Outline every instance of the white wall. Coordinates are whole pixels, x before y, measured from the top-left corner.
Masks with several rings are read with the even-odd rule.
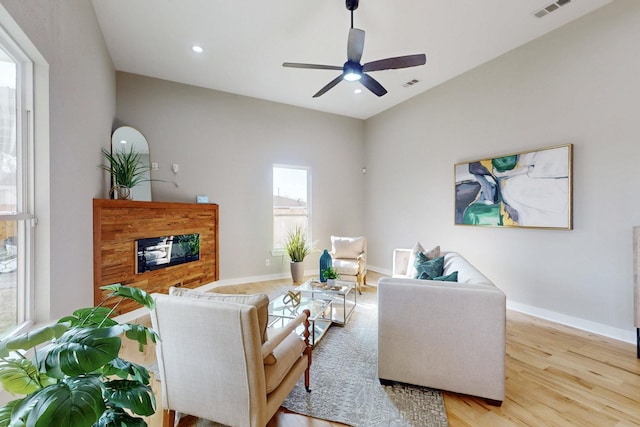
[[[153,200],[158,201],[194,202],[197,195],[208,195],[210,202],[219,204],[220,220],[220,279],[228,279],[277,275],[289,272],[289,260],[285,257],[271,257],[272,239],[272,164],[287,164],[312,167],[312,239],[317,241],[317,249],[329,248],[331,234],[358,235],[363,232],[364,198],[364,177],[361,172],[364,159],[364,125],[363,121],[161,80],[132,74],[117,72],[117,115],[119,124],[133,126],[142,132],[149,142],[152,161],[159,163],[159,170],[151,176],[170,182],[152,182]],[[304,260],[306,270],[318,270],[319,252]],[[179,164],[179,174],[175,178],[170,166],[175,163]],[[269,257],[272,266],[266,268],[265,261]],[[173,184],[174,177],[180,187]]]
[[[35,165],[39,172],[48,167],[49,173],[38,189],[41,199],[50,196],[50,202],[41,204],[41,210],[35,214],[46,221],[38,226],[38,234],[50,228],[49,265],[43,269],[37,264],[36,285],[37,289],[36,300],[38,320],[46,320],[68,314],[77,307],[93,305],[92,198],[106,196],[104,173],[96,166],[102,161],[99,147],[108,147],[110,143],[110,132],[115,113],[115,72],[99,28],[91,2],[84,0],[1,0],[3,5],[49,63],[49,135],[50,151],[48,164]],[[35,263],[47,263],[44,255]],[[41,85],[34,90],[44,90]]]
[[[633,337],[632,238],[631,227],[640,223],[639,168],[640,57],[636,54],[640,41],[640,1],[619,0],[610,5],[373,118],[366,122],[366,233],[369,238],[370,263],[389,270],[394,247],[411,247],[418,239],[426,246],[442,245],[443,249],[459,251],[505,291],[511,306],[630,341]],[[570,231],[468,227],[454,226],[454,198],[453,163],[568,143],[574,144],[574,229]]]

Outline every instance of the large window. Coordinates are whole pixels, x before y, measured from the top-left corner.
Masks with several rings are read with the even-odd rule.
[[[294,231],[299,226],[304,232],[308,242],[311,241],[310,231],[311,181],[311,174],[309,168],[283,165],[273,165],[273,247],[275,251],[281,251],[288,234]]]
[[[33,228],[34,223],[33,208],[33,163],[32,126],[30,122],[32,101],[32,65],[26,56],[0,27],[0,337],[15,329],[31,319],[32,270]]]

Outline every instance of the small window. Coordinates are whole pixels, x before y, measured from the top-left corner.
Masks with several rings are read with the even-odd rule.
[[[310,219],[311,193],[310,188],[311,176],[309,168],[283,165],[273,165],[273,248],[275,253],[281,253],[288,234],[292,232],[298,227],[302,229],[308,242],[311,242],[310,229],[311,231]]]

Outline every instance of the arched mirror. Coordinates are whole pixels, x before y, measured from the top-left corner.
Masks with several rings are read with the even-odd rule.
[[[118,153],[130,153],[132,150],[140,155],[140,160],[143,171],[141,175],[142,181],[140,182],[131,189],[131,199],[138,201],[151,201],[150,160],[149,146],[147,141],[143,134],[135,128],[128,126],[123,126],[116,129],[112,135],[112,154],[115,155]]]

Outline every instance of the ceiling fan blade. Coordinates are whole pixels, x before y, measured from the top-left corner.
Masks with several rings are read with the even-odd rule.
[[[361,77],[360,81],[366,88],[379,97],[386,95],[387,91],[378,81],[368,75],[363,73]]]
[[[286,63],[282,63],[283,67],[299,68],[308,69],[333,70],[342,71],[344,67],[338,66],[324,65],[314,64],[294,63],[284,62]]]
[[[313,96],[314,98],[322,95],[335,86],[341,81],[343,80],[343,78],[342,74],[341,74],[333,80],[326,85],[315,94]]]
[[[415,55],[411,55],[389,58],[379,60],[370,62],[363,65],[363,72],[377,71],[381,70],[405,68],[422,65],[426,64],[426,54],[417,54]]]
[[[348,62],[349,61],[359,64],[363,53],[365,37],[365,33],[362,29],[352,28],[349,31],[347,51]]]

